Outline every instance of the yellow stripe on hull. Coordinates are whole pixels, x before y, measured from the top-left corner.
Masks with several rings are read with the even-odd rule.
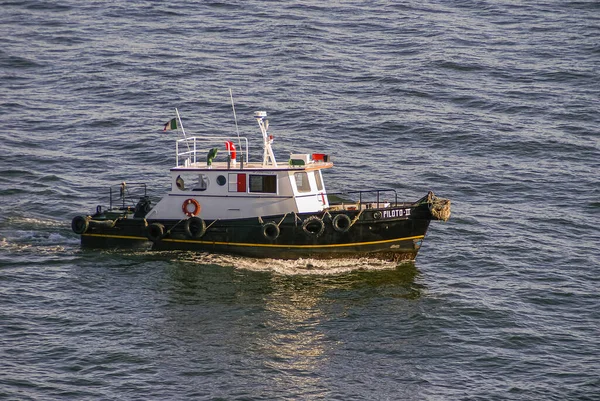
[[[424,235],[377,241],[336,244],[310,245],[292,245],[270,244],[248,243],[240,243],[216,241],[184,240],[186,239],[173,239],[167,238],[160,240],[166,242],[188,243],[210,245],[221,245],[247,247],[259,247],[282,248],[323,248],[346,247],[360,246],[380,244],[401,241],[406,241],[410,240],[423,239]],[[148,241],[148,239],[144,237],[121,236],[117,235],[95,234],[83,234],[82,236],[98,237]]]

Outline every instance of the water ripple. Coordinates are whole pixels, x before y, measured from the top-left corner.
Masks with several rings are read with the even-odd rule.
[[[11,399],[186,399],[593,399],[599,386],[597,287],[599,203],[598,31],[598,2],[413,2],[374,5],[356,1],[334,4],[311,2],[188,2],[184,7],[152,2],[48,2],[13,0],[2,4],[0,65],[2,86],[0,148],[0,334],[7,346],[0,350],[0,397]],[[415,200],[430,190],[453,200],[453,218],[445,224],[432,224],[416,263],[402,266],[374,260],[294,261],[259,260],[174,252],[83,251],[69,226],[72,216],[92,211],[106,198],[109,184],[145,180],[160,194],[166,190],[175,134],[160,131],[177,106],[190,133],[235,135],[228,90],[233,89],[241,132],[249,136],[256,132],[252,112],[267,109],[281,157],[304,148],[331,153],[337,166],[326,177],[329,191],[370,186],[396,188],[403,198]]]

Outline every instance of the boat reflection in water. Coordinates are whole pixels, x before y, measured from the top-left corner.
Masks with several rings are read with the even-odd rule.
[[[375,259],[298,260],[256,259],[224,255],[160,252],[170,259],[170,279],[165,282],[169,301],[165,305],[165,328],[171,337],[210,353],[189,358],[197,358],[200,366],[209,365],[211,370],[218,369],[235,370],[235,366],[248,364],[262,366],[256,377],[271,376],[272,372],[288,373],[271,377],[286,378],[262,383],[271,393],[279,391],[283,394],[303,393],[329,394],[332,383],[323,383],[319,372],[345,362],[349,337],[355,340],[367,335],[382,339],[379,343],[365,344],[365,352],[396,345],[385,344],[388,327],[374,325],[368,320],[358,319],[371,309],[371,314],[395,315],[393,322],[402,322],[409,317],[414,318],[416,305],[414,301],[420,297],[422,289],[416,282],[419,274],[413,263],[400,265]],[[228,344],[227,356],[220,354],[210,354],[211,343]],[[260,391],[260,384],[254,384],[248,391]]]

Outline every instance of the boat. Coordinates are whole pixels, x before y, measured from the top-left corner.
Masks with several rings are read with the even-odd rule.
[[[177,110],[177,116],[165,125],[164,129],[179,129],[184,137],[175,141],[175,166],[170,169],[171,190],[160,198],[150,197],[145,183],[119,183],[109,188],[109,205],[98,205],[91,214],[74,216],[71,223],[72,230],[81,237],[81,246],[85,248],[179,250],[238,255],[247,257],[280,259],[370,257],[398,261],[415,260],[432,219],[447,221],[450,216],[450,201],[436,196],[430,191],[418,200],[410,202],[399,201],[396,189],[359,189],[330,194],[326,188],[323,171],[333,167],[332,157],[325,153],[291,153],[284,162],[277,161],[273,149],[274,137],[268,133],[269,124],[265,110],[253,114],[262,135],[262,157],[250,154],[248,137],[236,136],[187,136]]]

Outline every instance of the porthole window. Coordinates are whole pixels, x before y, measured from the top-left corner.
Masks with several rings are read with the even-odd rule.
[[[224,175],[219,175],[216,180],[218,185],[221,186],[225,185],[227,181]]]

